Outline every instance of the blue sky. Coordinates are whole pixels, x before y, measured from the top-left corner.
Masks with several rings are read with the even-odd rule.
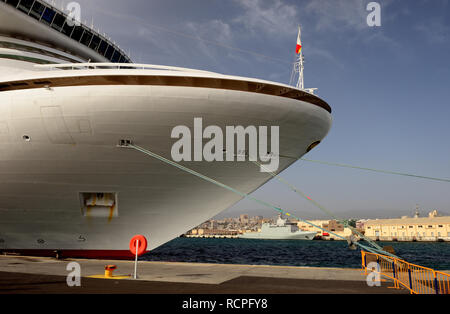
[[[359,0],[191,0],[187,1],[175,0],[154,1],[80,0],[82,18],[109,35],[137,62],[198,68],[228,74],[260,78],[285,83],[289,82],[296,40],[297,24],[302,26],[303,50],[306,58],[305,87],[319,87],[318,94],[333,107],[333,126],[325,141],[305,157],[316,159],[437,177],[450,178],[450,126],[448,122],[450,115],[450,5],[448,0],[402,0],[378,1],[381,5],[381,27],[368,27],[366,5],[371,1]],[[393,217],[413,211],[417,203],[424,214],[433,208],[450,214],[450,184],[301,162],[297,162],[281,174],[328,209],[344,216],[355,215],[362,217]],[[322,217],[319,211],[274,180],[255,192],[255,196],[273,202],[306,218]],[[274,214],[249,201],[243,201],[224,212],[223,217],[245,213],[269,216]]]

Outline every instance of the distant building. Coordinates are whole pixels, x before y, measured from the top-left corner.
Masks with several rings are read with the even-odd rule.
[[[249,222],[249,216],[247,214],[244,214],[240,215],[240,216],[239,220],[241,224],[248,224]]]
[[[263,219],[263,216],[255,216],[251,218],[250,221],[251,223],[255,223],[260,224]]]
[[[223,230],[213,229],[215,230],[209,229],[198,229],[197,235],[236,235],[239,233],[235,230]]]
[[[322,227],[330,231],[335,232],[340,232],[344,231],[344,225],[340,223],[339,223],[335,220],[330,220],[329,222],[322,225]]]
[[[352,233],[351,229],[346,228],[335,220],[309,220],[307,221],[319,227],[326,229],[327,231],[323,231],[322,229],[312,226],[312,225],[302,221],[298,222],[297,225],[300,229],[307,231],[314,231],[318,234],[316,235],[328,239],[343,240],[340,237],[345,237],[343,238],[349,237]],[[328,232],[330,231],[339,236],[338,237]]]
[[[356,222],[356,228],[359,230],[364,230],[365,228],[365,223],[370,220],[366,219],[361,219],[357,221]]]
[[[436,241],[441,240],[446,241],[450,241],[450,216],[439,217],[438,212],[435,210],[429,213],[428,217],[421,217],[417,214],[413,217],[402,216],[402,218],[392,219],[382,219],[368,220],[365,224],[365,236],[366,236],[374,240],[387,241]]]

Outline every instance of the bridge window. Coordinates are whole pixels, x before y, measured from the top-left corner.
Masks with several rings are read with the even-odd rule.
[[[94,35],[90,44],[89,47],[90,48],[96,51],[99,46],[101,40],[98,36]]]
[[[59,32],[61,31],[64,24],[66,20],[66,19],[63,15],[56,13],[56,15],[51,26],[53,28],[59,31]]]
[[[79,42],[84,31],[84,30],[85,29],[80,26],[75,26],[75,27],[72,33],[71,38],[74,39],[74,40]]]
[[[42,4],[36,1],[33,6],[31,12],[31,16],[32,16],[39,20],[45,8],[46,7]]]
[[[105,59],[106,57],[109,61],[110,60],[115,50],[112,46],[109,45],[105,55]]]
[[[83,44],[86,46],[89,46],[91,40],[93,35],[90,31],[86,30],[85,31],[82,37],[81,42]]]
[[[74,31],[74,27],[73,25],[71,26],[67,23],[65,23],[62,29],[62,33],[70,37],[70,34],[71,36],[73,29]]]
[[[12,6],[17,7],[17,6],[19,2],[19,0],[7,0],[7,4],[11,5]]]
[[[51,24],[56,13],[55,12],[55,11],[49,8],[46,8],[43,15],[42,16],[41,21],[45,23],[46,24],[50,25]]]
[[[33,5],[34,0],[22,0],[19,5],[18,8],[20,10],[28,14],[30,10],[32,5]]]
[[[116,50],[111,60],[111,61],[115,63],[119,61],[120,57],[120,53]]]
[[[99,54],[104,55],[108,47],[108,43],[104,41],[102,41],[99,46],[98,51]]]

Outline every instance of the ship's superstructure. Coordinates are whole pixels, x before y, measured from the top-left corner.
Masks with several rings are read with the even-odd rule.
[[[114,43],[85,25],[71,26],[67,23],[67,15],[41,0],[0,0],[0,250],[15,251],[39,255],[52,255],[58,250],[60,256],[95,257],[132,257],[127,247],[134,234],[143,234],[148,240],[148,248],[152,249],[180,235],[236,203],[241,197],[131,149],[120,149],[117,144],[124,138],[170,159],[173,140],[170,135],[174,127],[182,125],[192,128],[195,117],[201,117],[206,124],[218,126],[224,130],[227,126],[279,126],[280,172],[306,153],[326,136],[331,126],[331,109],[327,103],[315,95],[291,86],[267,81],[174,67],[132,64],[130,58]],[[272,178],[271,174],[260,172],[253,162],[182,162],[185,166],[245,193],[251,193]]]
[[[68,63],[88,61],[97,62],[131,63],[131,59],[115,44],[105,36],[85,25],[71,19],[68,14],[41,0],[1,0],[2,4],[0,12],[0,41],[1,57],[6,59],[19,60],[43,64],[64,62]]]

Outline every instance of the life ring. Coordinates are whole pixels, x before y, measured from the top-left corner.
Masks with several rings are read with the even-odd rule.
[[[138,241],[137,255],[139,256],[145,253],[147,248],[147,242],[146,238],[142,235],[135,235],[131,240],[129,246],[131,252],[134,256],[136,253],[136,244],[138,240],[139,242]]]

